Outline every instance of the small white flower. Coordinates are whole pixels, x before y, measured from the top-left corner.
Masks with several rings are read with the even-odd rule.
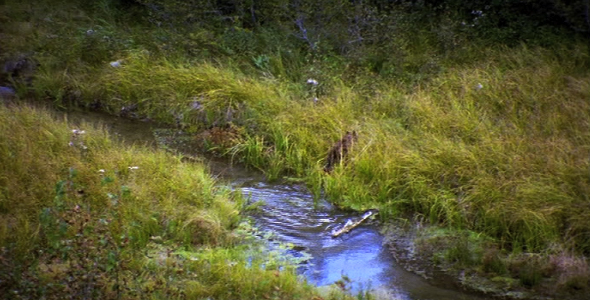
[[[117,60],[117,61],[110,62],[110,66],[116,68],[122,67],[121,66],[122,61],[121,60]]]
[[[195,100],[190,103],[191,109],[196,110],[198,110],[202,108],[201,102],[197,100]]]
[[[94,34],[96,32],[92,29],[88,29],[86,32],[86,35],[90,36]]]
[[[130,170],[137,170],[140,168],[137,166],[131,166],[127,168]]]
[[[101,169],[97,171],[101,174],[104,174],[106,171],[103,169]]]
[[[318,81],[314,79],[311,78],[307,80],[307,83],[315,86],[318,85]]]
[[[483,89],[483,85],[480,83],[478,83],[475,87],[476,90],[480,90]]]
[[[74,135],[80,135],[85,134],[85,130],[83,130],[73,129],[72,132]]]

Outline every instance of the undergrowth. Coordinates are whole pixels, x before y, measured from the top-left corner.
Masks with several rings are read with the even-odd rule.
[[[436,27],[417,29],[403,22],[388,29],[397,45],[391,53],[375,46],[330,50],[325,42],[296,39],[275,27],[249,28],[232,25],[218,31],[200,23],[187,25],[186,32],[150,18],[131,18],[143,12],[142,6],[120,7],[109,1],[85,10],[74,1],[58,1],[48,10],[48,1],[36,6],[11,2],[2,6],[4,12],[2,34],[12,42],[3,46],[5,61],[20,53],[38,64],[34,77],[8,76],[20,96],[48,100],[60,107],[77,105],[134,118],[151,119],[176,125],[203,141],[203,147],[265,172],[270,180],[286,175],[303,178],[316,196],[324,195],[339,206],[356,209],[379,208],[382,220],[411,213],[420,215],[431,223],[458,230],[470,230],[492,240],[501,250],[518,254],[543,252],[557,243],[569,255],[590,255],[590,209],[587,196],[590,188],[588,100],[590,96],[588,44],[573,37],[566,41],[556,37],[554,43],[477,44],[454,28],[459,22],[446,19]],[[328,175],[323,172],[328,149],[348,131],[356,130],[360,136],[346,160]],[[35,169],[50,168],[19,161],[12,170],[31,188],[31,199],[47,199],[47,182],[32,180],[25,166]],[[232,222],[212,221],[198,214],[177,216],[197,227],[201,226],[219,233]],[[91,173],[75,165],[59,166],[62,175],[72,166],[86,187]],[[129,165],[103,166],[104,170],[119,170],[126,180],[135,174],[126,169]],[[190,235],[172,232],[174,239],[180,242],[196,241]],[[215,234],[201,241],[224,243],[224,239]],[[162,195],[153,191],[137,197],[152,199]],[[152,226],[153,220],[143,214],[137,218]],[[30,219],[19,226],[34,232]],[[126,183],[135,194],[145,190]],[[39,205],[27,213],[30,218],[38,213]],[[162,170],[163,163],[149,168]],[[28,238],[18,247],[27,248]],[[181,197],[189,191],[182,187]],[[527,281],[536,284],[534,277]]]
[[[24,299],[37,298],[52,299],[75,298],[98,299],[169,299],[173,298],[260,299],[265,298],[290,299],[320,299],[317,291],[297,277],[294,262],[264,250],[265,245],[246,224],[240,221],[239,210],[243,202],[240,196],[217,184],[211,179],[202,165],[183,163],[180,158],[162,151],[126,146],[111,139],[104,130],[87,123],[74,128],[42,109],[24,106],[0,107],[0,185],[2,189],[0,195],[0,299]],[[321,296],[333,299],[347,299],[347,295],[335,292]]]

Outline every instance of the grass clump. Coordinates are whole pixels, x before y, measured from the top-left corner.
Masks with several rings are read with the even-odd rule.
[[[138,146],[129,147],[111,139],[103,129],[87,124],[75,128],[63,121],[57,121],[46,110],[24,106],[0,107],[0,159],[1,207],[0,240],[0,290],[3,296],[11,299],[30,298],[60,299],[65,297],[110,299],[181,298],[253,299],[269,297],[284,299],[311,299],[318,293],[299,280],[291,263],[270,260],[253,242],[244,242],[254,236],[239,227],[241,198],[222,187],[217,186],[201,165],[182,163],[179,158],[162,151],[149,150]]]

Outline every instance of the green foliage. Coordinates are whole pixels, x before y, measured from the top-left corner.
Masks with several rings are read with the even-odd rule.
[[[512,1],[507,0],[487,1],[439,0],[428,0],[424,1],[399,1],[408,9],[420,11],[420,15],[432,17],[431,21],[436,22],[450,14],[454,18],[460,21],[460,29],[480,38],[484,41],[500,42],[509,44],[513,44],[523,41],[535,43],[539,42],[545,44],[549,41],[547,37],[554,39],[566,32],[579,32],[588,33],[590,29],[590,20],[588,14],[589,5],[587,1],[581,0],[573,1],[551,0],[534,0]]]
[[[445,268],[453,267],[459,269],[467,269],[472,267],[481,265],[484,257],[482,252],[487,244],[487,237],[468,231],[456,231],[445,229],[439,229],[430,227],[426,227],[418,233],[418,237],[416,240],[417,250],[419,254],[428,257],[432,257],[436,264]]]
[[[251,226],[240,225],[237,208],[242,206],[242,199],[225,188],[217,186],[201,165],[182,163],[179,158],[164,152],[122,145],[111,140],[103,130],[83,123],[84,130],[70,128],[70,124],[58,121],[46,111],[24,106],[8,108],[0,105],[1,174],[3,211],[0,220],[0,289],[2,297],[59,299],[63,298],[120,299],[164,299],[177,298],[258,299],[272,296],[284,299],[312,299],[318,292],[299,280],[294,270],[295,259],[284,255],[288,245],[273,249],[266,248],[268,241],[260,241]],[[349,295],[339,293],[326,299],[350,299]]]
[[[118,195],[108,194],[111,201],[108,209],[101,212],[92,211],[97,209],[88,204],[70,204],[69,197],[84,198],[84,192],[76,183],[76,172],[72,169],[68,181],[60,181],[56,186],[56,194],[54,206],[43,209],[39,219],[41,242],[41,261],[56,259],[69,262],[60,268],[60,272],[64,272],[70,276],[68,280],[58,283],[54,288],[50,288],[42,292],[50,295],[55,294],[77,298],[82,297],[96,298],[105,297],[104,290],[112,289],[115,294],[120,297],[122,290],[121,274],[123,270],[123,265],[128,263],[129,257],[122,257],[130,239],[124,228],[121,228],[121,216],[119,210],[119,201],[129,201],[129,191],[123,186]]]
[[[485,6],[483,1],[398,1],[387,4],[381,1],[169,1],[99,1],[89,8],[75,1],[47,1],[31,6],[13,0],[4,5],[1,32],[10,42],[2,46],[4,60],[24,53],[40,64],[31,84],[17,78],[8,83],[38,99],[48,99],[58,106],[78,105],[135,118],[146,118],[177,125],[203,143],[205,148],[261,170],[274,180],[286,175],[305,179],[316,197],[324,195],[339,206],[357,209],[379,208],[383,219],[413,212],[438,225],[488,236],[503,252],[538,252],[555,243],[584,254],[590,253],[590,212],[586,204],[589,187],[587,100],[590,95],[588,45],[564,26],[585,33],[587,18],[576,13],[586,4],[581,1],[496,1]],[[0,234],[6,240],[12,228],[22,228],[22,236],[35,237],[40,211],[44,223],[61,219],[58,206],[75,207],[75,203],[54,204],[53,195],[68,191],[68,169],[75,168],[80,186],[94,187],[92,211],[100,215],[107,202],[121,191],[105,191],[106,186],[127,187],[136,206],[123,214],[129,221],[128,233],[135,248],[148,245],[155,235],[185,246],[226,244],[227,230],[237,223],[234,207],[219,199],[212,181],[185,179],[195,171],[160,153],[141,157],[150,163],[138,166],[147,173],[128,171],[137,153],[117,154],[118,160],[109,160],[95,150],[111,147],[106,138],[71,137],[71,131],[49,131],[36,120],[22,116],[20,126],[0,124],[7,134],[0,146],[0,170],[11,175],[1,178],[0,213],[18,212],[19,218],[7,218]],[[328,150],[349,130],[359,131],[359,139],[346,159],[330,175],[323,172]],[[479,261],[466,251],[473,244],[470,238],[459,237],[442,258],[471,265]],[[481,252],[485,271],[501,274],[511,266]],[[39,237],[11,241],[23,262]],[[113,181],[96,188],[96,170],[105,168]],[[522,272],[523,285],[537,284],[536,271]],[[137,199],[159,199],[156,212]],[[54,241],[62,238],[59,228],[46,234]],[[92,160],[94,170],[83,166],[83,160]],[[14,128],[30,128],[38,137]],[[56,192],[49,187],[65,179]],[[34,201],[13,204],[14,198]],[[147,180],[153,173],[168,175]],[[42,148],[30,141],[42,141]]]
[[[492,246],[488,246],[484,251],[482,259],[482,270],[485,272],[495,274],[501,276],[507,274],[508,271],[507,266],[507,262],[503,258],[499,250]]]

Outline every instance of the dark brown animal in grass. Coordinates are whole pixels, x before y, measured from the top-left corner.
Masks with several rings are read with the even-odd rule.
[[[348,154],[351,150],[354,144],[358,138],[356,131],[347,131],[345,135],[337,142],[334,145],[331,149],[328,154],[324,171],[328,173],[332,171],[336,165],[340,164],[346,158]]]

